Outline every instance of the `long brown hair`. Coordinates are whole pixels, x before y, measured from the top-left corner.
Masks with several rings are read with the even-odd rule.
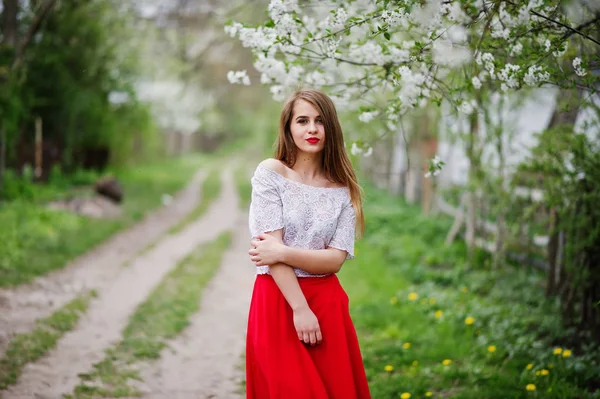
[[[279,134],[276,146],[275,158],[292,168],[296,162],[297,150],[291,133],[290,126],[295,103],[299,100],[304,100],[310,103],[318,110],[323,122],[326,137],[321,166],[328,180],[334,182],[339,183],[349,188],[352,203],[356,216],[356,235],[359,239],[364,233],[364,216],[362,206],[362,191],[344,146],[343,134],[335,106],[330,98],[321,91],[309,89],[302,89],[294,93],[286,102],[283,107],[280,118]]]

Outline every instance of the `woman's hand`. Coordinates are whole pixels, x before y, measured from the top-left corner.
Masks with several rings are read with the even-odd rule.
[[[285,250],[285,246],[279,239],[268,234],[260,234],[257,238],[259,240],[252,240],[250,245],[254,246],[248,252],[252,261],[258,266],[269,266],[281,262],[283,257],[283,251]]]
[[[293,311],[293,322],[298,335],[298,338],[306,344],[313,346],[321,343],[322,339],[322,336],[319,324],[316,316],[308,306],[305,306]]]

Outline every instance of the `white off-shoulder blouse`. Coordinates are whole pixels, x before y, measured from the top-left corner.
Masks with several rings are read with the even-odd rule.
[[[353,259],[356,217],[350,198],[349,188],[345,187],[316,187],[292,180],[266,167],[259,165],[251,178],[252,192],[249,216],[249,228],[253,238],[262,233],[283,229],[283,241],[286,246],[308,249],[323,249],[331,247],[346,251],[346,259]],[[326,275],[311,274],[298,268],[294,268],[297,277],[318,277]],[[269,266],[257,266],[257,274],[269,274]]]

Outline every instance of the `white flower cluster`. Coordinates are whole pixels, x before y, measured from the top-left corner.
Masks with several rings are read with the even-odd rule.
[[[344,28],[347,18],[348,20],[348,15],[344,8],[338,8],[334,15],[325,19],[324,24],[334,31],[338,31]]]
[[[579,76],[582,77],[586,75],[587,73],[583,67],[581,65],[582,60],[578,57],[576,57],[573,61],[573,68],[575,69],[575,73]]]
[[[505,92],[509,89],[515,89],[519,87],[519,80],[517,75],[520,70],[520,65],[515,65],[507,63],[502,70],[501,69],[498,75],[498,79],[503,82],[501,85],[501,90]]]
[[[246,70],[242,70],[244,71],[230,71],[227,73],[227,77],[228,81],[232,84],[242,84],[248,86],[251,82]]]
[[[364,112],[359,116],[359,120],[365,123],[367,123],[369,122],[379,115],[379,112],[377,111],[374,111],[370,112]]]
[[[550,78],[550,74],[546,71],[541,66],[533,65],[528,70],[526,74],[523,79],[526,84],[530,86],[538,86],[540,83],[548,81]]]
[[[455,105],[457,112],[469,115],[484,107],[491,92],[518,90],[525,86],[535,87],[547,82],[561,84],[561,75],[586,76],[585,61],[578,57],[573,60],[573,69],[569,71],[558,70],[552,57],[563,57],[567,48],[563,27],[533,14],[555,16],[558,0],[525,0],[511,3],[486,0],[404,0],[400,2],[377,2],[370,0],[356,0],[340,2],[305,1],[291,0],[270,0],[268,10],[270,21],[265,25],[252,28],[234,22],[224,28],[228,34],[239,39],[244,46],[252,49],[261,83],[269,85],[274,99],[279,101],[296,86],[307,84],[315,88],[325,88],[340,110],[358,112],[362,106],[388,99],[388,111],[381,109],[382,121],[390,130],[399,130],[398,118],[414,107],[447,98]],[[359,120],[367,123],[380,114],[370,108],[369,112],[359,112]],[[236,72],[229,72],[229,81],[245,84],[250,79]],[[485,88],[486,92],[480,103],[474,100],[473,92]],[[370,150],[354,143],[352,152],[366,154]]]
[[[473,99],[471,100],[466,100],[460,103],[458,110],[462,113],[469,115],[473,113],[476,108],[477,110],[477,102]]]
[[[429,171],[425,174],[424,178],[428,178],[432,176],[437,176],[440,172],[444,164],[444,162],[440,159],[438,155],[436,155],[430,160]]]
[[[398,98],[401,104],[401,110],[404,110],[415,107],[421,98],[426,98],[430,96],[432,84],[432,77],[420,72],[412,71],[408,66],[403,66],[399,68],[398,72],[400,76]]]
[[[410,18],[410,14],[407,14],[403,8],[399,8],[401,9],[391,11],[385,10],[382,12],[381,17],[382,21],[392,27],[400,26],[407,29]]]
[[[352,155],[356,156],[357,155],[361,155],[361,153],[364,157],[368,157],[372,155],[373,149],[372,147],[368,147],[365,151],[364,147],[358,146],[356,142],[353,142],[352,146],[350,151]]]

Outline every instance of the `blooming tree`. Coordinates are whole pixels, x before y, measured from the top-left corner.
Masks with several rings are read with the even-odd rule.
[[[303,2],[300,7],[297,0],[271,0],[268,9],[270,19],[261,26],[250,27],[237,22],[229,22],[224,29],[253,52],[261,83],[269,85],[274,99],[279,100],[296,87],[306,85],[327,90],[341,109],[358,111],[361,122],[368,122],[375,118],[385,121],[389,130],[396,130],[401,117],[411,109],[433,103],[449,102],[457,113],[470,115],[476,112],[489,97],[481,93],[508,93],[522,88],[552,85],[594,92],[598,78],[588,68],[597,66],[600,41],[593,37],[593,31],[600,21],[600,6],[593,0],[574,1],[565,6],[558,0],[505,1],[501,0],[387,0],[325,1]],[[230,82],[248,84],[245,72],[230,72]],[[352,147],[353,154],[368,151],[361,140]],[[443,165],[437,158],[429,167],[432,174]]]

